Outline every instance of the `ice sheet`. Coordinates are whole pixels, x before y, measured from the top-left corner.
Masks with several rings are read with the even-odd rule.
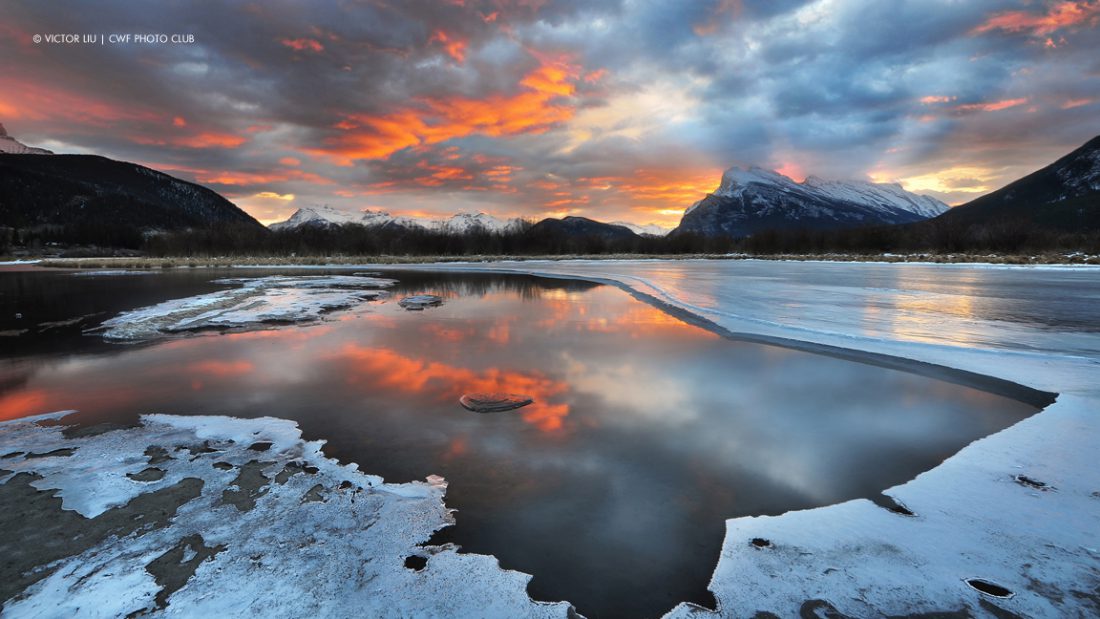
[[[340,275],[336,276],[280,276],[224,279],[214,282],[238,287],[211,293],[173,300],[125,312],[101,324],[106,339],[135,340],[162,337],[169,334],[215,328],[253,328],[268,323],[303,322],[317,320],[325,313],[379,298],[386,293],[380,289],[394,285],[394,280],[363,276]]]
[[[424,482],[389,484],[322,456],[320,442],[304,442],[294,422],[269,418],[144,416],[143,427],[116,430],[89,437],[65,438],[62,426],[41,426],[36,421],[55,420],[61,413],[0,424],[0,450],[24,452],[4,460],[6,469],[42,476],[34,486],[58,491],[64,506],[92,519],[142,493],[169,487],[185,479],[202,479],[201,495],[184,503],[165,527],[146,527],[126,536],[110,536],[87,550],[51,564],[52,572],[4,605],[4,617],[128,616],[145,610],[153,616],[372,617],[423,617],[480,616],[566,617],[571,606],[530,601],[526,594],[527,575],[501,569],[493,557],[457,553],[452,547],[422,546],[434,531],[454,521],[443,503],[446,483],[432,476]],[[158,607],[156,596],[162,589],[147,566],[194,535],[215,553],[200,562],[189,580]],[[170,457],[153,465],[166,473],[160,481],[141,483],[125,476],[152,465],[145,449],[162,446]],[[242,469],[258,461],[263,478],[260,484],[243,488],[236,482]],[[241,508],[224,497],[247,491],[255,503]],[[419,572],[404,566],[410,554],[428,559]],[[46,453],[61,449],[72,450],[68,455],[28,458],[27,453]]]

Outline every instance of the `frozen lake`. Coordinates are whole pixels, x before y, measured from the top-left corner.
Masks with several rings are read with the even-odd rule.
[[[325,439],[325,453],[397,483],[439,474],[449,481],[446,503],[457,510],[457,524],[435,537],[500,559],[502,566],[535,575],[528,590],[536,600],[568,600],[588,616],[656,616],[685,600],[711,605],[707,589],[729,518],[781,514],[865,497],[882,502],[880,492],[929,470],[971,442],[1033,415],[1037,408],[969,386],[871,364],[755,342],[731,340],[680,320],[609,285],[508,274],[432,273],[425,270],[385,270],[384,276],[398,281],[387,297],[330,314],[318,324],[174,337],[141,343],[111,343],[84,331],[124,311],[178,298],[232,289],[218,277],[259,278],[277,270],[191,270],[142,275],[79,276],[55,271],[0,272],[0,332],[5,332],[0,379],[0,419],[78,408],[81,423],[133,423],[144,412],[294,419],[309,439]],[[1097,285],[1091,273],[1046,270],[1024,278],[993,269],[896,270],[892,265],[685,263],[617,263],[610,270],[653,293],[722,320],[731,331],[739,320],[760,333],[790,338],[796,330],[833,337],[995,349],[1011,343],[1014,351],[1066,347],[1065,332],[1081,335],[1072,345],[1088,356],[1098,340],[1094,304],[1081,304],[1079,288]],[[536,403],[513,412],[480,415],[460,408],[457,399],[474,390],[530,394]],[[409,313],[395,300],[419,292],[444,296],[443,306]],[[609,270],[608,265],[573,263],[532,268],[593,275]]]

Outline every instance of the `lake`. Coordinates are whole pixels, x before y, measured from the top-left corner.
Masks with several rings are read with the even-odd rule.
[[[89,329],[125,310],[234,287],[213,280],[303,274],[301,270],[184,269],[140,274],[94,275],[27,268],[0,273],[0,420],[76,408],[80,423],[134,423],[142,412],[292,418],[310,439],[326,439],[326,454],[397,483],[439,474],[448,480],[447,506],[457,509],[457,524],[439,533],[435,541],[498,557],[502,566],[534,575],[528,590],[536,600],[568,600],[589,617],[658,616],[682,601],[712,604],[706,585],[719,556],[726,518],[778,514],[862,497],[884,502],[880,492],[932,468],[973,440],[1000,430],[1036,412],[1033,406],[964,385],[869,364],[765,344],[732,340],[688,324],[611,286],[520,275],[388,270],[382,276],[398,280],[385,298],[327,314],[317,323],[172,336],[145,342],[110,342]],[[479,415],[458,405],[461,395],[488,390],[529,395],[535,403],[513,411]],[[442,306],[407,312],[396,300],[420,293],[443,296]]]

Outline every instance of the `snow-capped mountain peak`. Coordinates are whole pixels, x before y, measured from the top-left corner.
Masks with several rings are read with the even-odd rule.
[[[734,166],[724,171],[719,187],[713,194],[724,197],[738,197],[752,184],[788,187],[796,184],[793,180],[779,173],[756,166],[745,168]]]
[[[867,181],[832,181],[811,176],[800,183],[780,173],[754,166],[749,168],[731,167],[724,172],[719,187],[712,193],[686,210],[677,231],[708,235],[746,236],[769,230],[820,229],[843,227],[908,223],[930,218],[944,213],[949,207],[935,198],[910,193],[896,183],[875,183]]]
[[[351,224],[368,227],[397,226],[408,228],[418,228],[455,234],[465,234],[478,230],[490,232],[501,232],[516,229],[523,223],[520,218],[503,220],[485,213],[459,213],[447,218],[434,219],[392,215],[386,211],[366,209],[357,213],[342,210],[327,206],[310,206],[301,208],[285,221],[269,225],[272,230],[289,230],[304,226],[338,226]]]
[[[834,199],[876,206],[899,208],[927,218],[934,217],[948,210],[948,205],[932,197],[908,192],[899,183],[876,183],[860,180],[843,181],[827,180],[811,175],[803,181],[802,185],[820,194]]]
[[[39,148],[26,146],[8,134],[2,124],[0,124],[0,154],[28,154],[51,155],[52,151]]]
[[[637,234],[647,236],[651,236],[662,237],[667,235],[672,230],[655,223],[638,224],[622,221],[614,221],[609,224],[625,227]]]

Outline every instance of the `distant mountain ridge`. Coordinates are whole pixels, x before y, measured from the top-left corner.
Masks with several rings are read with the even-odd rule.
[[[70,155],[0,154],[0,226],[19,228],[75,226],[128,229],[142,231],[170,231],[194,228],[208,228],[229,224],[260,228],[259,222],[214,191],[137,164],[91,155]]]
[[[312,206],[298,209],[291,217],[284,221],[271,224],[269,228],[275,231],[291,230],[303,227],[324,227],[348,225],[359,225],[367,227],[394,227],[417,228],[454,234],[465,234],[477,231],[490,232],[507,232],[521,229],[526,224],[521,218],[501,219],[485,213],[473,213],[461,212],[448,218],[432,219],[397,216],[378,210],[365,210],[358,213],[351,213],[326,206]]]
[[[912,223],[940,215],[950,208],[937,199],[906,191],[897,183],[873,183],[865,181],[830,181],[811,176],[800,183],[782,174],[754,166],[749,168],[733,167],[724,172],[718,189],[686,210],[674,234],[689,232],[709,236],[745,237],[766,230],[826,229],[873,225]]]
[[[1100,135],[1051,164],[1000,189],[952,209],[938,219],[948,223],[971,224],[1000,222],[1005,223],[1012,222],[1069,232],[1100,230]]]

